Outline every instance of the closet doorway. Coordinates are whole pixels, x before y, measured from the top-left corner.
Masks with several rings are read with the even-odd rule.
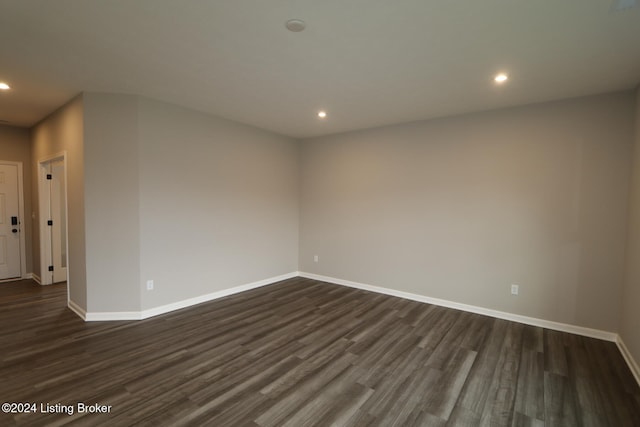
[[[68,260],[67,213],[67,201],[66,152],[38,161],[39,195],[40,229],[40,248],[41,284],[45,285],[67,281]]]

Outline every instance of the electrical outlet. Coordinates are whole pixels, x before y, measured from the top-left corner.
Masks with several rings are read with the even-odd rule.
[[[154,281],[152,280],[147,280],[146,285],[147,290],[153,290],[154,288]]]
[[[319,258],[318,255],[314,255],[314,262],[317,262],[315,263],[319,262]]]
[[[515,284],[511,284],[511,294],[514,295],[518,295],[519,293],[519,285]]]

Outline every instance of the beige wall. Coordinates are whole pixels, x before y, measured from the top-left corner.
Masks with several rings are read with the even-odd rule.
[[[297,144],[294,140],[254,128],[175,106],[141,98],[139,111],[140,211],[140,289],[142,293],[142,308],[146,309],[296,271],[298,263],[298,194]],[[155,280],[155,291],[145,291],[145,282],[150,279]]]
[[[632,159],[633,167],[630,196],[629,234],[627,246],[625,285],[622,301],[622,318],[620,330],[620,335],[637,363],[640,363],[640,244],[640,86],[636,91],[635,118],[635,129],[633,153]]]
[[[300,270],[304,271],[539,318],[610,331],[618,330],[625,244],[634,99],[630,92],[620,93],[393,126],[307,140],[301,143]],[[520,284],[520,296],[510,296],[511,283]],[[315,254],[319,255],[319,263],[312,262]]]
[[[85,93],[83,97],[84,119],[84,199],[86,234],[86,280],[88,312],[135,312],[296,271],[298,258],[297,145],[294,140],[183,108],[135,96],[94,93]],[[150,279],[155,280],[155,290],[147,291],[145,282]]]
[[[138,201],[139,197],[138,182],[138,98],[134,96],[94,93],[85,93],[83,97],[84,105],[85,213],[86,239],[87,312],[140,311],[139,273],[140,265]]]
[[[68,156],[71,296],[74,302],[91,312],[143,310],[299,270],[535,317],[611,331],[622,329],[624,339],[638,358],[637,319],[632,302],[640,295],[635,264],[628,261],[624,312],[620,319],[634,113],[638,114],[633,93],[626,92],[374,129],[297,142],[275,134],[172,105],[134,96],[88,93],[73,100],[32,129],[31,168],[32,210],[37,214],[37,160],[65,150]],[[33,227],[33,271],[39,274],[38,229]],[[628,259],[640,245],[632,219]],[[520,297],[508,295],[511,282],[521,285]],[[145,280],[154,279],[156,290],[145,291]],[[640,205],[633,184],[632,209]]]
[[[22,162],[23,172],[23,187],[24,213],[25,217],[21,218],[22,228],[25,234],[26,272],[29,273],[33,272],[32,244],[32,220],[31,215],[32,211],[31,202],[31,149],[29,139],[29,131],[26,129],[0,125],[0,160],[18,162]]]
[[[67,156],[67,185],[69,257],[69,298],[82,309],[86,309],[87,298],[86,289],[85,248],[84,182],[83,123],[83,101],[80,95],[32,128],[31,133],[32,163],[32,208],[35,213],[35,217],[33,221],[33,266],[34,274],[40,275],[40,265],[39,224],[37,165],[38,161],[64,151]]]
[[[167,304],[295,271],[298,259],[297,146],[294,140],[190,110],[134,96],[94,93],[85,93],[36,126],[32,131],[34,199],[37,204],[37,160],[64,151],[68,154],[70,282],[72,300],[89,312],[131,312]],[[146,292],[146,279],[155,279],[156,289]],[[34,233],[35,255],[39,255],[38,234]]]

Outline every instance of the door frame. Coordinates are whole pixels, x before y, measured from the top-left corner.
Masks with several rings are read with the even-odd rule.
[[[25,244],[26,240],[25,236],[26,232],[26,224],[27,218],[25,218],[24,208],[23,177],[23,163],[21,162],[0,160],[0,164],[5,165],[17,166],[18,182],[18,203],[20,223],[20,267],[21,279],[27,279],[26,264],[26,248]],[[15,281],[16,277],[8,279],[0,280],[2,282]]]
[[[46,188],[48,181],[44,172],[44,165],[56,160],[62,160],[64,166],[65,196],[64,201],[66,229],[66,235],[61,237],[65,240],[67,251],[67,296],[69,299],[69,250],[68,227],[68,178],[67,155],[66,150],[58,153],[41,158],[37,161],[38,177],[38,196],[39,218],[39,235],[40,257],[40,285],[47,285],[53,284],[52,274],[48,274],[48,266],[52,264],[52,247],[50,227],[47,223],[48,215],[43,214],[50,209],[50,190]]]

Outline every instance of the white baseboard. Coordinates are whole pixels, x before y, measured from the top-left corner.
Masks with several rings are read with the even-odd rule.
[[[145,310],[141,312],[142,317],[140,318],[144,319],[184,308],[224,297],[231,295],[271,284],[298,276],[298,272],[291,272],[286,274],[246,284],[208,294],[153,308]]]
[[[31,277],[29,277],[37,283],[41,285],[42,283],[41,279],[38,275],[34,273],[30,273]]]
[[[32,279],[32,273],[27,273],[19,277],[10,278],[8,279],[0,279],[0,283],[7,283],[21,280],[25,280]]]
[[[638,384],[640,385],[640,368],[638,364],[633,357],[620,336],[618,336],[616,342],[617,346],[635,378]]]
[[[549,329],[608,341],[615,342],[638,383],[640,386],[640,368],[619,335],[616,333],[530,317],[436,298],[346,280],[304,272],[292,272],[286,274],[219,291],[137,312],[87,312],[72,301],[68,301],[68,307],[84,320],[91,321],[141,320],[246,291],[295,277],[302,277],[383,294],[483,315]],[[39,280],[35,274],[33,280]]]
[[[133,320],[139,320],[143,319],[141,316],[141,312],[137,311],[130,311],[128,312],[87,312],[84,318],[85,321],[110,321]]]
[[[530,317],[471,305],[454,302],[396,290],[392,289],[359,283],[341,279],[304,272],[300,272],[300,276],[312,279],[383,294],[460,310],[539,327],[610,341],[616,342],[618,335],[615,333],[573,325]]]
[[[86,321],[87,319],[87,314],[85,310],[81,308],[81,307],[71,300],[68,300],[68,305],[67,303],[68,308],[76,314],[81,318]]]
[[[140,320],[163,314],[220,298],[253,289],[298,276],[299,272],[291,272],[286,274],[266,279],[203,295],[164,305],[141,311],[119,312],[87,312],[83,318],[87,321],[104,321],[127,320]]]

